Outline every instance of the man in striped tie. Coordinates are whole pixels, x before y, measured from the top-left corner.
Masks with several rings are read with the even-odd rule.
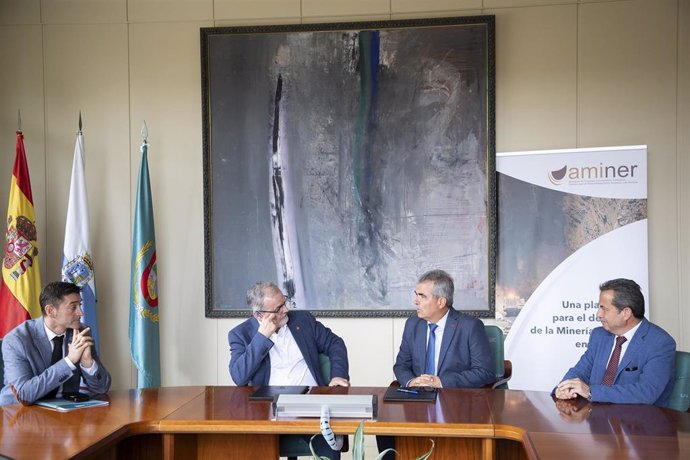
[[[630,279],[614,279],[601,284],[597,318],[603,324],[592,331],[587,349],[576,365],[567,372],[563,379],[553,391],[557,399],[572,399],[580,396],[594,402],[650,404],[663,406],[667,404],[673,388],[675,375],[675,341],[668,333],[645,318],[645,304],[644,297],[638,284]]]

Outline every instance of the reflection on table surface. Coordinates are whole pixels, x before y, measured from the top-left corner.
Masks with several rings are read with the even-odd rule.
[[[424,437],[423,444],[428,444],[428,436],[442,441],[435,458],[443,458],[443,441],[451,450],[453,442],[464,442],[469,452],[479,451],[476,458],[499,458],[504,448],[516,452],[516,457],[553,458],[643,458],[653,453],[655,458],[690,458],[690,414],[646,405],[592,404],[584,400],[560,401],[545,392],[479,389],[441,389],[436,402],[383,402],[384,387],[321,387],[311,389],[313,393],[378,395],[378,412],[376,418],[365,423],[365,432],[370,435],[389,434],[408,437],[406,442],[415,437]],[[17,404],[1,407],[0,453],[12,457],[67,458],[109,448],[134,435],[149,434],[173,436],[181,434],[240,434],[273,435],[280,433],[316,433],[320,429],[318,420],[310,418],[274,420],[271,402],[247,400],[254,387],[205,387],[197,386],[115,391],[106,396],[111,405],[62,413],[35,406],[24,407]],[[360,421],[352,419],[334,419],[330,422],[337,433],[354,433]],[[200,451],[205,438],[191,438],[191,447]],[[166,445],[174,445],[175,438],[169,438]]]

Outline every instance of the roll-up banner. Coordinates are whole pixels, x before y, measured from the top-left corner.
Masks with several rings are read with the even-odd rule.
[[[638,282],[648,302],[647,169],[647,146],[616,147],[497,153],[498,195],[498,265],[496,289],[496,320],[506,333],[506,358],[512,362],[513,373],[509,386],[515,389],[550,391],[586,350],[590,331],[600,325],[596,318],[600,283],[613,278],[629,278]]]

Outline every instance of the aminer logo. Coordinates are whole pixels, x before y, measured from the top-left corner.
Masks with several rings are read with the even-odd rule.
[[[587,181],[588,182],[604,180],[607,182],[614,181],[618,182],[626,178],[633,178],[638,165],[632,165],[606,166],[601,163],[597,166],[592,166],[570,167],[564,166],[560,169],[548,172],[548,177],[551,183],[555,185],[560,185],[566,177],[569,182]]]

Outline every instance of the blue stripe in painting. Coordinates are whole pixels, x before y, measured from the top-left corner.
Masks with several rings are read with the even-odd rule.
[[[374,180],[378,162],[373,148],[376,131],[376,101],[379,83],[380,36],[378,31],[361,31],[358,36],[360,84],[359,107],[356,125],[353,153],[354,194],[358,205],[358,213],[356,217],[357,247],[358,254],[364,273],[368,289],[373,297],[382,300],[387,296],[387,287],[385,263],[381,253],[381,246],[386,243],[381,240],[381,235],[378,229],[382,223],[380,214],[381,204],[381,193],[379,181]]]

